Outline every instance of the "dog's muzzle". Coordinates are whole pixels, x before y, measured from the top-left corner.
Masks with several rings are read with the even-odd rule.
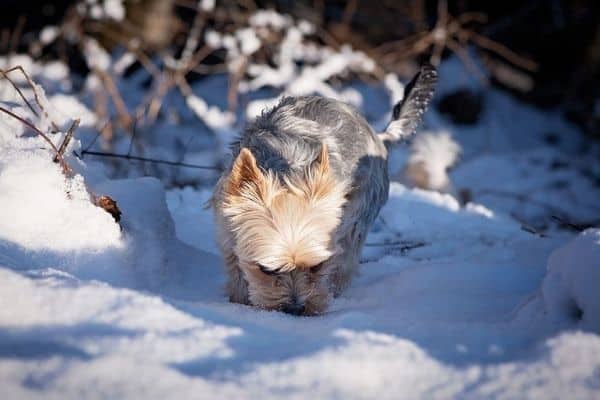
[[[298,316],[303,314],[305,310],[305,305],[301,303],[296,300],[293,300],[293,301],[287,304],[282,307],[282,311],[289,314]]]

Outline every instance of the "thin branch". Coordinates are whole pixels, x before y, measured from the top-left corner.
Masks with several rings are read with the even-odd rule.
[[[22,117],[5,108],[0,106],[0,111],[3,112],[16,119],[31,129],[44,139],[50,146],[55,153],[58,160],[61,164],[65,173],[71,171],[68,165],[59,151],[54,144],[48,137],[48,136],[33,124]]]
[[[128,40],[124,40],[122,36],[114,32],[110,29],[106,29],[102,24],[90,22],[87,27],[91,32],[100,33],[116,43],[122,46],[135,55],[136,59],[148,73],[156,79],[160,76],[160,71],[153,63],[150,57],[137,45],[135,41]]]
[[[93,68],[93,72],[99,77],[104,84],[107,91],[110,96],[118,114],[121,126],[127,130],[131,128],[132,119],[130,115],[126,105],[114,81],[110,75],[104,71],[103,71],[98,68]]]
[[[135,137],[137,133],[137,119],[135,119],[133,123],[132,132],[132,133],[127,154],[129,156],[130,156],[132,151],[135,138]]]
[[[469,31],[468,35],[471,40],[472,41],[479,46],[495,53],[499,55],[511,63],[532,72],[537,71],[538,67],[537,63],[529,59],[523,57],[512,51],[512,50],[505,46],[473,31]]]
[[[53,132],[58,132],[59,130],[58,125],[52,120],[42,104],[41,98],[37,90],[36,85],[21,65],[18,65],[3,71],[3,73],[5,76],[9,73],[17,70],[20,71],[27,81],[34,94],[34,98],[37,104],[44,116],[50,121],[52,128]]]
[[[187,38],[182,51],[181,56],[177,63],[177,69],[183,69],[188,67],[189,62],[194,54],[195,49],[197,48],[200,36],[204,23],[204,13],[201,12],[199,8],[198,8],[191,28],[188,33]]]
[[[75,131],[78,127],[80,123],[80,119],[75,119],[72,123],[67,132],[63,141],[59,147],[57,153],[57,154],[54,158],[54,162],[58,162],[58,156],[63,157],[64,153],[65,152],[68,145],[72,138]]]
[[[204,166],[180,162],[177,162],[165,160],[161,160],[143,157],[135,156],[124,154],[118,154],[103,152],[89,151],[85,150],[81,152],[82,156],[86,155],[90,155],[113,158],[125,159],[130,160],[147,162],[159,164],[169,165],[179,167],[183,167],[199,169],[216,170],[220,172],[221,168],[214,166]]]
[[[18,19],[14,30],[12,33],[10,40],[9,50],[9,54],[13,54],[17,49],[19,42],[20,37],[21,39],[22,32],[25,25],[26,19],[24,15],[20,15]]]
[[[351,0],[346,3],[346,5],[341,20],[342,24],[345,25],[348,30],[349,30],[350,25],[355,14],[358,6],[358,1],[356,0]]]
[[[19,95],[24,102],[32,112],[35,116],[39,118],[39,114],[38,113],[24,95],[20,89],[16,84],[8,75],[4,70],[0,70],[0,74],[2,74],[2,77],[8,81]]]
[[[482,84],[487,85],[489,82],[486,76],[476,65],[468,54],[468,51],[457,42],[453,40],[449,40],[446,44],[448,48],[454,52],[465,66],[469,70],[479,79]]]

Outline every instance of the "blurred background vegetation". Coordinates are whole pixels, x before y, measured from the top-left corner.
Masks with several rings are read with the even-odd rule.
[[[598,122],[598,108],[600,49],[600,32],[598,22],[600,3],[594,0],[506,0],[501,2],[416,0],[350,1],[303,0],[299,1],[227,0],[217,1],[214,9],[209,2],[186,0],[127,0],[123,2],[125,14],[123,20],[94,15],[94,1],[37,1],[5,0],[1,15],[0,53],[27,52],[39,59],[62,58],[75,73],[85,76],[90,70],[81,51],[81,35],[95,37],[107,50],[118,46],[131,47],[134,42],[137,54],[148,57],[169,52],[176,58],[189,45],[190,32],[196,35],[198,43],[192,43],[193,51],[202,48],[204,34],[208,29],[231,33],[246,23],[251,13],[260,8],[271,8],[299,19],[307,20],[317,27],[313,41],[335,48],[347,43],[373,58],[382,70],[370,78],[381,78],[384,72],[392,71],[404,78],[413,73],[417,64],[425,60],[436,62],[454,52],[469,63],[466,45],[472,45],[480,55],[491,78],[491,83],[510,91],[524,100],[541,107],[561,106],[568,117],[590,135],[597,137],[600,128]],[[200,79],[207,74],[226,71],[224,64],[227,55],[222,48],[202,54],[197,64],[184,73],[188,80]],[[62,39],[40,46],[40,31],[49,26],[61,27]],[[269,42],[256,56],[269,62]],[[450,108],[462,110],[461,104],[470,100],[459,97]],[[236,99],[229,98],[230,106],[235,107]],[[275,35],[271,41],[282,40]]]

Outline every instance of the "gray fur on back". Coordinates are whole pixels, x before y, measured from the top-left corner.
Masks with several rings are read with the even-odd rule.
[[[275,171],[280,175],[295,175],[303,172],[317,157],[323,143],[327,143],[331,166],[338,179],[348,182],[348,202],[345,208],[343,221],[359,221],[360,227],[356,226],[363,238],[387,198],[389,184],[387,166],[387,150],[378,136],[371,128],[365,119],[352,106],[333,99],[313,96],[286,97],[275,107],[265,112],[246,127],[241,136],[232,146],[234,159],[242,147],[248,148],[253,153],[262,169]]]
[[[370,151],[371,155],[376,150],[380,151],[380,141],[362,116],[352,107],[336,100],[314,96],[286,97],[275,107],[265,112],[253,122],[249,124],[233,147],[234,158],[242,146],[251,150],[261,167],[266,170],[273,170],[287,175],[302,171],[318,156],[323,142],[328,145],[333,168],[339,178],[346,179],[353,173],[358,161]]]

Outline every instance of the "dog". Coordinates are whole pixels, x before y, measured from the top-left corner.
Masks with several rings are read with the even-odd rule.
[[[214,211],[218,240],[225,263],[227,278],[226,290],[230,301],[297,315],[316,315],[325,311],[332,297],[339,295],[349,284],[359,265],[359,258],[368,232],[388,196],[389,182],[387,161],[390,146],[413,134],[432,97],[437,75],[435,68],[425,64],[406,87],[403,99],[393,108],[392,119],[385,132],[377,134],[354,108],[340,101],[316,96],[286,97],[247,126],[241,135],[232,145],[233,161],[218,180],[210,203]]]

